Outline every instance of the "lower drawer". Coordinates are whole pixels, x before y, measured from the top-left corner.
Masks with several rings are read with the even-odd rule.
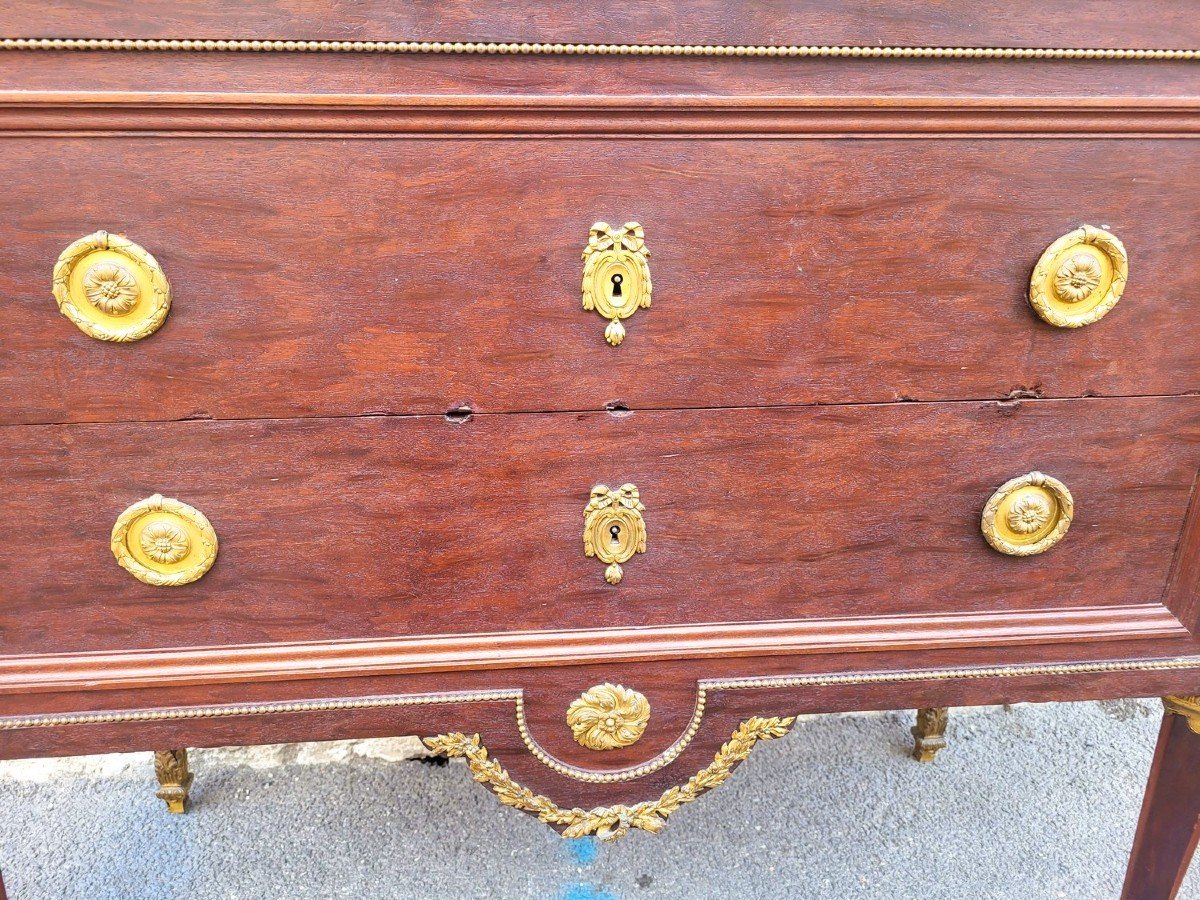
[[[1161,604],[1200,461],[1200,397],[1154,399],[975,402],[670,412],[486,415],[455,423],[438,416],[0,428],[6,500],[0,515],[0,656],[266,643],[497,634],[475,647],[537,629],[575,629],[580,643],[604,640],[605,629],[679,628],[720,636],[704,623],[725,623],[733,633],[753,623],[790,623],[819,637],[838,633],[850,649],[889,629],[935,640],[945,623],[1027,638],[1182,629]],[[158,492],[203,511],[220,537],[219,556],[207,575],[179,588],[143,584],[117,565],[110,547],[110,529],[125,507]],[[1062,542],[1042,555],[1019,558],[997,553],[980,534],[980,512],[999,484],[1035,469],[1061,479],[1075,496],[1075,519]],[[584,512],[593,484],[636,484],[645,507],[646,551],[626,561],[620,585],[605,582],[605,563],[584,554]]]

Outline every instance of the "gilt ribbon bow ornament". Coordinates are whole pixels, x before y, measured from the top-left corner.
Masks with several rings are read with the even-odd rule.
[[[588,252],[607,250],[617,247],[636,253],[641,251],[645,248],[644,229],[640,224],[635,222],[627,223],[620,228],[615,230],[606,223],[601,222],[592,226],[589,235],[589,249],[584,254],[586,260]]]
[[[613,346],[619,345],[625,337],[625,329],[621,321],[633,315],[638,309],[650,307],[652,288],[648,260],[650,253],[645,243],[643,226],[635,222],[629,222],[616,229],[604,222],[598,222],[590,229],[588,243],[582,255],[584,266],[582,285],[582,302],[584,310],[595,311],[610,320],[605,332],[606,341]]]

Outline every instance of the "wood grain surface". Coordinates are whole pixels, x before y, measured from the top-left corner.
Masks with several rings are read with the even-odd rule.
[[[442,634],[932,613],[1019,611],[1160,603],[1200,460],[1200,398],[873,405],[764,410],[480,416],[458,423],[438,417],[0,428],[0,456],[7,461],[0,529],[13,538],[0,544],[0,632],[5,655]],[[173,590],[140,584],[117,566],[107,544],[112,522],[126,506],[157,491],[192,504],[209,516],[221,540],[220,557],[202,581]],[[1063,543],[1042,556],[1016,560],[989,550],[979,533],[979,514],[990,493],[1008,478],[1038,469],[1062,479],[1076,496],[1076,520]],[[629,562],[621,586],[605,584],[602,564],[582,555],[582,510],[594,483],[636,483],[647,506],[649,550]]]
[[[1200,206],[1193,151],[1185,141],[1066,141],[639,141],[185,140],[145,137],[0,141],[3,167],[22,173],[0,200],[8,230],[0,246],[1,422],[63,422],[444,412],[464,405],[480,411],[698,407],[1045,396],[1174,394],[1200,390],[1199,256],[1189,230],[1161,211]],[[125,233],[155,254],[173,284],[174,304],[165,327],[145,341],[119,347],[90,339],[58,314],[49,292],[50,271],[59,252],[74,239],[100,228]],[[1124,240],[1132,262],[1125,298],[1105,320],[1076,332],[1041,323],[1024,300],[1032,265],[1050,242],[1084,222],[1109,228]],[[655,305],[630,319],[625,343],[615,350],[603,341],[604,319],[579,307],[580,252],[593,221],[641,221],[651,250]]]

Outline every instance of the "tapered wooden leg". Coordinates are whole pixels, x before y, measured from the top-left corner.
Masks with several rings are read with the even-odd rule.
[[[1141,814],[1127,871],[1123,894],[1124,900],[1168,900],[1177,894],[1200,835],[1200,697],[1168,697],[1164,699],[1165,712],[1143,802]]]
[[[0,873],[0,900],[7,900],[7,895],[4,886],[3,880],[2,873]]]
[[[185,812],[189,791],[193,778],[188,766],[187,749],[172,750],[155,752],[155,772],[160,788],[156,793],[157,797],[165,802],[170,813],[181,814]]]
[[[944,735],[948,724],[948,707],[930,707],[917,710],[916,725],[910,730],[915,740],[913,757],[920,762],[932,762],[938,751],[947,747],[947,742]]]

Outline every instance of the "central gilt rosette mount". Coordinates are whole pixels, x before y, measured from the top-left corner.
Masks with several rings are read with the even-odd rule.
[[[617,749],[630,746],[639,740],[647,727],[650,715],[650,703],[641,692],[608,682],[591,687],[568,706],[566,720],[577,743],[589,749],[598,751]]]

